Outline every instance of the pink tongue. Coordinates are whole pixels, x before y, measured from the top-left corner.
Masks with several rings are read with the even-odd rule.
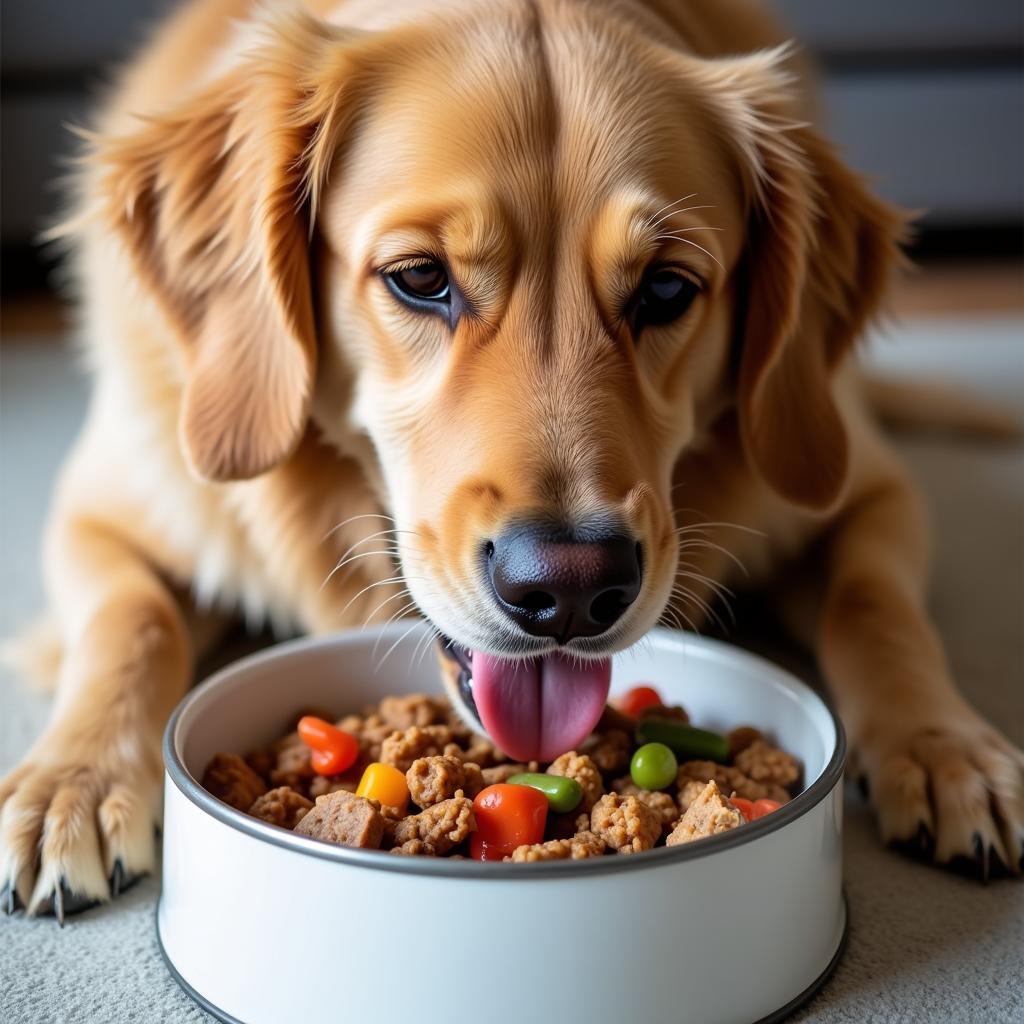
[[[473,695],[483,725],[499,748],[516,760],[552,760],[576,746],[590,733],[603,712],[610,683],[610,659],[582,662],[557,654],[527,660],[509,661],[474,650],[472,658]]]

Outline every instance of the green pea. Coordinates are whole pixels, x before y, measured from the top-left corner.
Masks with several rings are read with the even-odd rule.
[[[650,790],[660,790],[670,785],[676,778],[678,763],[675,755],[669,747],[659,742],[649,742],[638,748],[631,758],[630,773],[634,783],[640,788]]]
[[[709,760],[720,763],[727,763],[730,757],[728,738],[717,733],[697,728],[679,721],[648,716],[640,719],[636,726],[635,735],[637,743],[642,744],[654,742],[661,743],[670,748],[679,760]]]
[[[508,782],[512,784],[529,786],[545,794],[552,810],[559,813],[565,813],[573,810],[579,805],[583,795],[581,786],[575,779],[541,773],[520,773],[509,777]]]

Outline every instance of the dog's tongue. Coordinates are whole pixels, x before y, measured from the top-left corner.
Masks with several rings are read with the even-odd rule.
[[[610,685],[610,659],[587,661],[572,660],[557,653],[524,661],[511,661],[475,651],[472,658],[472,682],[474,699],[482,723],[498,747],[514,759],[549,761],[572,749],[588,736],[602,714]]]

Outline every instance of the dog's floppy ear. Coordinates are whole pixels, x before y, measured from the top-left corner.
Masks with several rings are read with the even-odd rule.
[[[791,79],[779,66],[789,48],[744,57],[708,62],[719,95],[729,98],[720,113],[731,125],[749,197],[745,309],[739,361],[738,406],[741,436],[752,467],[778,493],[795,504],[814,509],[827,509],[840,495],[847,474],[848,448],[846,433],[832,393],[831,373],[879,307],[892,266],[900,259],[899,245],[907,220],[869,193],[857,175],[844,166],[823,138],[791,119],[788,93]]]
[[[200,477],[219,481],[252,477],[269,469],[289,455],[304,433],[316,368],[316,347],[308,255],[312,207],[346,117],[346,64],[353,39],[302,14],[264,17],[247,27],[252,45],[231,69],[163,115],[145,119],[131,134],[93,137],[89,160],[102,168],[92,209],[124,239],[136,269],[181,335],[185,380],[178,435],[188,463]]]

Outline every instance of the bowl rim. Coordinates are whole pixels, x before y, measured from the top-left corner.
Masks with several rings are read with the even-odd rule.
[[[223,681],[260,663],[289,659],[295,652],[331,647],[346,639],[362,641],[408,628],[408,623],[397,623],[383,630],[351,629],[285,641],[230,663],[194,687],[176,706],[163,733],[163,754],[166,776],[189,802],[221,823],[250,837],[299,854],[370,870],[465,879],[534,879],[543,875],[572,877],[623,871],[652,870],[708,856],[753,842],[789,825],[823,801],[841,782],[848,748],[842,723],[829,703],[793,673],[759,655],[723,641],[657,626],[645,635],[679,648],[696,648],[712,659],[745,662],[749,667],[773,677],[787,689],[820,704],[831,720],[837,741],[826,766],[812,784],[777,811],[744,826],[692,843],[646,851],[643,856],[601,857],[520,864],[395,855],[381,851],[352,848],[296,834],[284,828],[253,818],[213,797],[187,769],[178,752],[182,718],[189,709]]]

